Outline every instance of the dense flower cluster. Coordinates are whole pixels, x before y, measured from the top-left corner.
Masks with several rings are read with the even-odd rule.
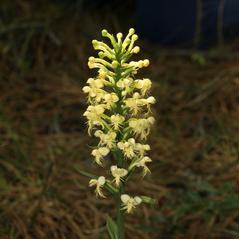
[[[150,106],[156,102],[154,97],[148,95],[150,89],[152,84],[149,79],[135,79],[135,75],[140,68],[146,67],[150,64],[148,59],[137,61],[129,61],[129,58],[140,51],[140,48],[134,44],[138,37],[135,33],[134,29],[130,29],[124,40],[122,33],[118,33],[115,37],[105,30],[102,31],[102,36],[106,37],[110,40],[112,47],[101,41],[94,40],[92,41],[94,49],[99,50],[98,57],[90,57],[88,63],[89,69],[98,68],[98,73],[96,77],[88,79],[87,83],[88,85],[83,88],[83,92],[87,94],[89,105],[84,115],[87,118],[89,135],[93,132],[95,137],[99,138],[99,142],[97,147],[93,149],[92,155],[98,165],[103,166],[105,157],[111,152],[115,157],[115,161],[111,167],[110,172],[113,179],[109,180],[102,176],[97,179],[90,179],[89,186],[96,186],[96,193],[98,196],[105,197],[102,190],[107,182],[113,185],[117,188],[128,179],[131,172],[136,168],[142,168],[143,177],[150,171],[147,165],[151,160],[147,155],[150,147],[145,141],[155,120],[150,114]],[[122,208],[129,213],[142,201],[140,197],[131,197],[126,194],[121,194]]]

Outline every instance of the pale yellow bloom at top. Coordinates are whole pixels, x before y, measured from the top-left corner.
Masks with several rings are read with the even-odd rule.
[[[131,39],[130,38],[135,32],[136,31],[132,28],[130,28],[129,32],[123,42],[122,47],[124,50],[128,47],[127,46],[131,43]]]
[[[145,95],[149,89],[150,89],[152,84],[151,80],[147,79],[144,79],[140,80],[135,80],[135,87],[138,89],[140,89],[142,95]]]
[[[129,158],[133,158],[135,155],[136,146],[135,139],[133,138],[129,138],[131,139],[127,139],[129,140],[125,142],[118,142],[117,147],[118,145],[118,148],[122,150],[125,156]]]
[[[133,50],[132,52],[134,45],[135,41],[138,40],[138,35],[134,34],[133,36],[132,34],[131,41],[127,50],[127,52],[131,53],[131,54],[135,52]],[[136,49],[136,53],[140,50],[137,51]]]
[[[114,56],[113,51],[108,45],[101,41],[94,40],[93,39],[92,44],[94,48],[94,49],[99,50],[111,55],[112,57]]]
[[[88,61],[88,67],[91,68],[89,69],[98,68],[103,71],[107,72],[107,75],[112,76],[116,75],[115,74],[114,72],[109,70],[108,68],[112,68],[112,64],[111,63],[106,61],[106,60],[100,58],[90,57]]]
[[[135,150],[137,150],[141,158],[142,157],[143,157],[145,153],[145,151],[149,151],[150,149],[150,145],[146,144],[144,144],[136,143],[135,148]]]
[[[121,181],[123,177],[127,175],[128,171],[127,170],[123,168],[119,168],[115,165],[114,165],[112,166],[111,167],[111,173],[114,178],[115,183],[117,187],[119,186]]]
[[[110,150],[114,145],[115,147],[115,141],[117,134],[113,131],[111,131],[106,134],[101,131],[102,130],[97,130],[94,135],[95,135],[95,136],[100,138],[100,145],[106,145]]]
[[[95,157],[95,160],[98,165],[102,165],[102,162],[101,162],[103,158],[104,157],[109,153],[109,149],[106,147],[101,147],[97,149],[94,149],[91,154]]]
[[[137,196],[135,197],[131,197],[127,194],[122,194],[121,196],[121,200],[123,204],[123,205],[122,209],[126,210],[127,213],[132,213],[132,212],[136,207],[137,206],[142,202],[142,199],[141,198]]]
[[[124,122],[125,119],[124,116],[117,114],[115,115],[113,115],[109,118],[111,118],[111,124],[112,124],[114,129],[117,130],[118,130],[120,125]]]
[[[119,98],[118,97],[115,93],[109,93],[104,95],[104,99],[106,106],[107,109],[109,109],[114,106],[115,103],[118,102]]]
[[[106,181],[104,176],[101,176],[97,179],[92,179],[89,181],[89,185],[90,187],[95,186],[96,186],[95,192],[97,197],[98,196],[105,198],[105,196],[102,191],[102,187],[105,185]]]
[[[145,119],[141,119],[131,118],[129,121],[129,125],[135,133],[135,134],[140,136],[141,139],[145,139],[148,135],[150,131],[150,127],[151,127],[155,120],[154,117],[149,117]]]
[[[118,34],[117,32],[117,34],[116,37],[117,35],[118,44],[121,44],[123,35],[120,31]]]

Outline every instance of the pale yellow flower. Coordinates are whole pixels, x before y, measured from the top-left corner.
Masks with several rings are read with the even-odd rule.
[[[140,107],[142,106],[144,102],[143,102],[141,98],[140,100],[140,95],[137,91],[136,93],[134,93],[132,98],[127,98],[124,102],[126,106],[127,107],[129,108],[131,112],[135,115],[140,111]]]
[[[100,78],[98,79],[89,78],[87,81],[87,83],[91,86],[89,87],[96,88],[103,88],[104,86],[104,81],[101,79]]]
[[[129,158],[133,158],[135,155],[136,146],[135,139],[133,138],[129,138],[131,139],[127,139],[129,140],[125,142],[118,142],[117,147],[118,145],[118,148],[122,150],[125,156]]]
[[[107,76],[107,72],[101,69],[99,69],[98,74],[99,79],[104,80],[105,80]]]
[[[95,192],[97,197],[98,196],[105,198],[105,196],[102,191],[103,186],[105,185],[106,181],[104,176],[101,176],[97,179],[92,179],[89,181],[89,185],[90,187],[95,186],[96,186]]]
[[[102,117],[105,110],[105,105],[101,104],[93,106],[93,105],[88,106],[88,107],[86,111],[83,115],[88,119],[88,123],[89,127],[88,132],[90,132],[90,131],[94,125],[103,125],[102,122]]]
[[[151,80],[147,79],[144,79],[140,80],[135,80],[135,87],[138,89],[140,89],[142,95],[145,95],[150,88],[151,88],[152,84]]]
[[[146,144],[144,144],[136,143],[135,148],[138,152],[141,158],[142,157],[143,157],[145,153],[145,151],[149,151],[150,149],[150,145]]]
[[[101,148],[94,149],[91,154],[95,157],[95,160],[98,165],[102,165],[102,161],[103,157],[104,157],[109,153],[109,149],[106,147],[99,147]]]
[[[102,118],[105,108],[104,110],[104,106],[100,105],[96,105],[98,106],[88,106],[87,110],[86,111],[83,115],[88,119],[88,133],[90,134],[91,129],[96,125],[102,125]]]
[[[129,91],[130,93],[133,89],[132,87],[133,83],[133,79],[129,77],[130,78],[125,78],[121,79],[116,83],[117,87],[120,87],[118,88],[123,89],[122,94],[124,97]]]
[[[124,211],[125,209],[127,213],[132,213],[132,212],[136,207],[137,206],[142,202],[142,199],[141,198],[137,196],[135,197],[131,197],[127,194],[122,194],[121,196],[121,200],[123,204],[122,210],[123,209]]]
[[[95,136],[100,138],[100,143],[98,144],[103,145],[107,146],[110,150],[115,144],[115,140],[117,135],[114,131],[107,132],[107,134],[103,133],[101,130],[97,130],[94,135],[95,135]]]
[[[141,139],[145,139],[148,135],[150,131],[150,127],[151,127],[155,120],[154,117],[149,117],[145,119],[143,119],[131,118],[129,121],[129,125],[138,137],[139,135]]]
[[[117,101],[118,103],[119,98],[118,97],[115,93],[109,93],[104,95],[104,99],[106,106],[107,109],[109,109],[114,106]]]
[[[120,125],[124,122],[125,119],[124,116],[117,114],[115,115],[113,115],[109,118],[111,118],[111,123],[114,129],[117,130],[118,130]]]
[[[145,156],[137,160],[131,164],[128,170],[130,170],[134,168],[135,167],[142,167],[143,169],[143,177],[148,173],[150,173],[150,170],[146,164],[152,162],[151,158],[147,157],[149,156]]]
[[[104,87],[104,81],[101,79],[97,79],[89,78],[87,82],[90,85],[88,86],[83,87],[83,92],[88,94],[89,96],[89,100],[91,103],[92,99],[90,98],[94,98],[95,103],[96,102],[100,102],[103,98],[106,93],[102,88]]]
[[[146,100],[147,104],[155,104],[156,103],[156,99],[152,96],[148,97]]]
[[[111,167],[111,173],[114,178],[115,183],[117,187],[119,186],[121,181],[123,177],[127,175],[128,171],[127,170],[123,168],[119,168],[115,165],[114,165],[112,166]]]
[[[106,93],[104,90],[97,88],[92,88],[88,86],[86,86],[82,88],[83,92],[88,94],[88,99],[90,103],[94,103],[95,102],[99,103],[104,97]]]

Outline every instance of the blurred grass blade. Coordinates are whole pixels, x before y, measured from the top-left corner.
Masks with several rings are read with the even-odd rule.
[[[9,185],[7,182],[7,181],[4,176],[0,174],[0,191],[7,191],[11,189],[10,183]]]
[[[98,177],[98,176],[84,171],[80,169],[81,168],[77,165],[74,165],[73,168],[82,175],[88,177],[92,179],[97,179]]]
[[[106,222],[107,228],[111,239],[118,239],[118,229],[116,224],[112,219],[110,216],[108,216]]]
[[[0,165],[4,167],[6,169],[11,173],[19,180],[26,183],[27,181],[27,179],[22,175],[21,171],[17,169],[14,165],[9,162],[7,162],[3,160],[0,159]]]

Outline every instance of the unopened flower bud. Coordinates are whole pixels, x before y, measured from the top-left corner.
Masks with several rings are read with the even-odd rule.
[[[102,32],[102,36],[105,36],[103,37],[107,36],[108,32],[106,29],[103,29]]]
[[[152,96],[151,95],[148,99],[147,97],[147,103],[151,104],[155,104],[156,103],[156,99]]]
[[[134,34],[132,37],[132,40],[135,41],[138,39],[138,35]]]
[[[121,39],[123,36],[123,34],[121,32],[117,34],[117,38]]]
[[[119,64],[117,61],[113,61],[112,63],[112,67],[115,68],[117,68]]]
[[[96,40],[92,40],[93,47],[94,46],[98,44],[98,41]]]
[[[130,28],[129,31],[130,36],[131,35],[135,33],[135,29],[134,28]]]
[[[136,54],[140,51],[140,47],[138,46],[137,46],[133,48],[131,52]]]
[[[144,67],[145,67],[149,66],[149,62],[150,63],[148,59],[146,59],[143,61]]]

